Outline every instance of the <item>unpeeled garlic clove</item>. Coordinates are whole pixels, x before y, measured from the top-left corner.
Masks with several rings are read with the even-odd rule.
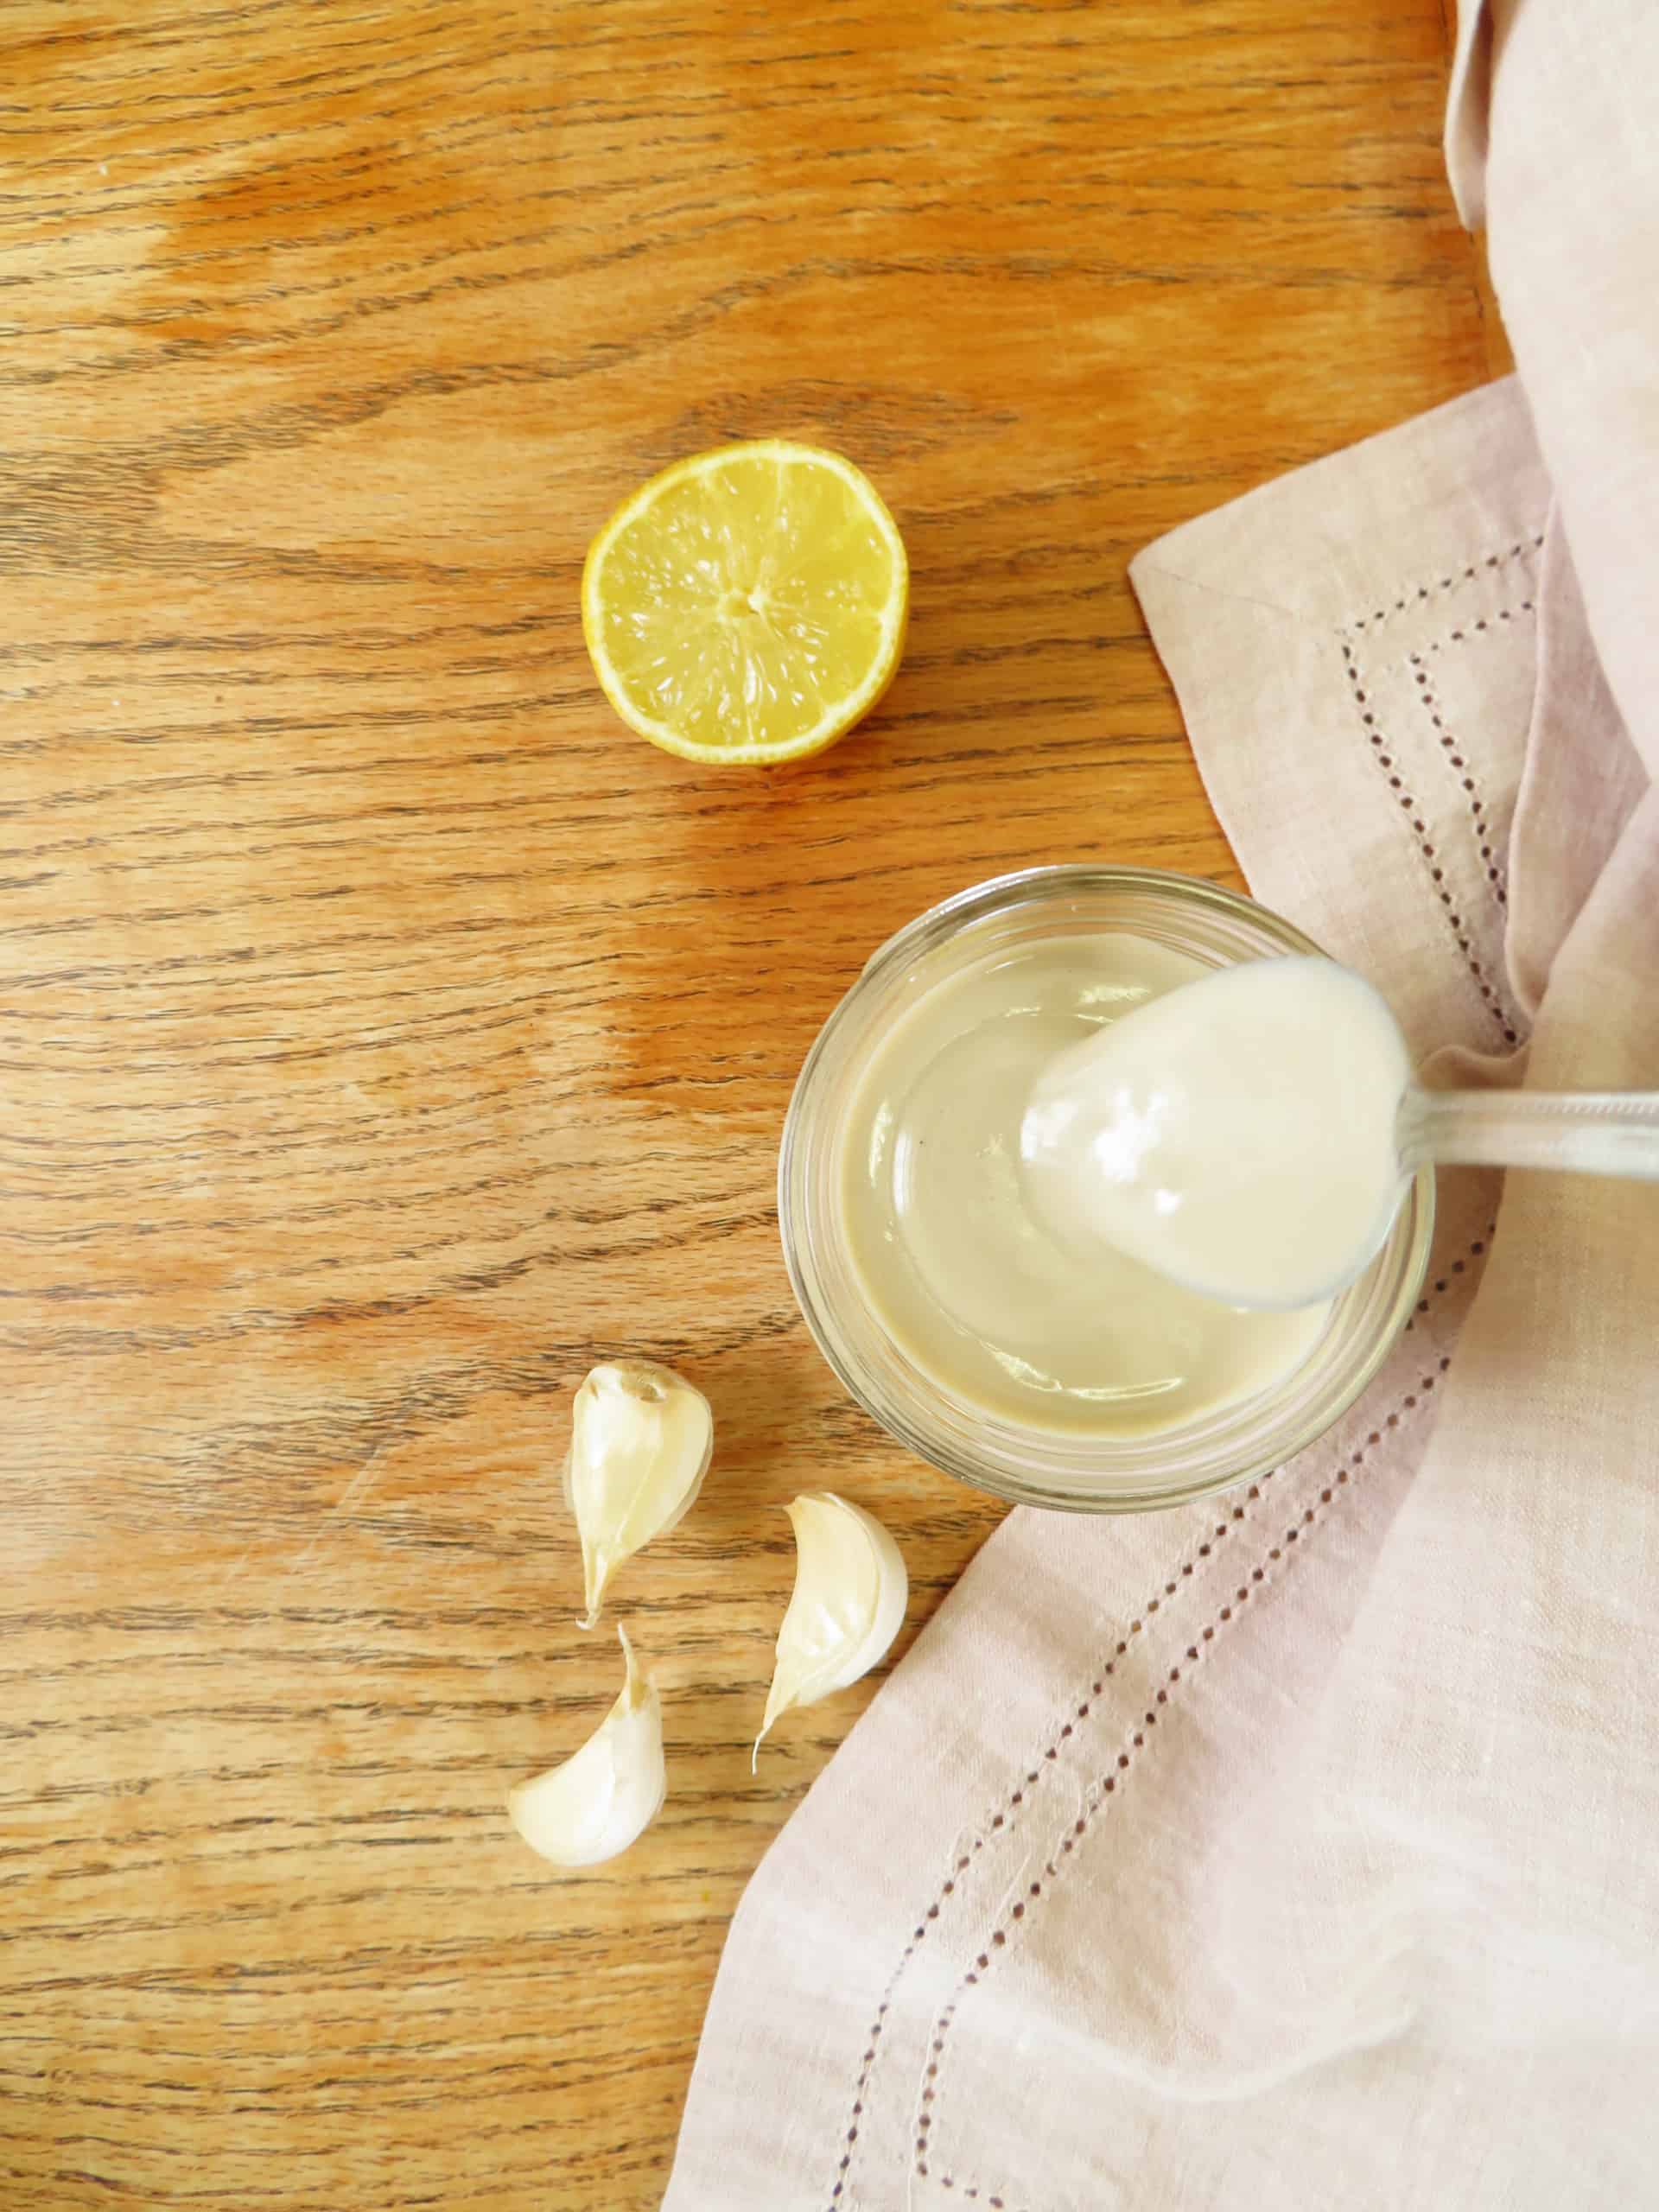
[[[596,1365],[588,1374],[575,1395],[572,1440],[564,1466],[564,1489],[577,1523],[582,1548],[587,1629],[594,1626],[606,1589],[618,1566],[653,1538],[673,1528],[696,1498],[711,1460],[713,1440],[712,1411],[702,1394],[668,1367],[645,1361],[623,1361]]]
[[[778,1637],[774,1674],[752,1764],[753,1771],[760,1744],[781,1713],[793,1707],[810,1705],[856,1681],[885,1656],[903,1622],[908,1591],[906,1569],[894,1540],[872,1515],[832,1493],[800,1495],[787,1506],[798,1552],[793,1590]]]
[[[596,1865],[615,1856],[638,1839],[661,1808],[667,1789],[660,1700],[654,1684],[642,1675],[626,1632],[618,1626],[626,1669],[624,1688],[599,1728],[572,1756],[558,1766],[511,1789],[507,1800],[508,1815],[519,1836],[543,1858],[564,1869]]]

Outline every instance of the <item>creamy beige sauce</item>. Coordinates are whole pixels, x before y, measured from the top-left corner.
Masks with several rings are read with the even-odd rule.
[[[1249,1306],[1291,1308],[1330,1297],[1357,1277],[1382,1243],[1404,1187],[1395,1126],[1412,1071],[1403,1039],[1385,1001],[1360,976],[1325,957],[1287,957],[1240,963],[1166,994],[1062,1052],[1039,1077],[1021,1128],[1026,1188],[1036,1213],[1060,1239],[1110,1244],[1203,1294]]]
[[[993,955],[936,985],[899,1019],[871,1057],[845,1129],[839,1182],[849,1250],[867,1299],[896,1344],[950,1394],[1001,1420],[1056,1430],[1131,1438],[1184,1424],[1268,1389],[1301,1363],[1323,1333],[1329,1303],[1292,1313],[1245,1313],[1183,1288],[1104,1244],[1085,1249],[1052,1235],[1031,1207],[1021,1167],[1020,1127],[1036,1084],[1057,1057],[1136,1007],[1211,972],[1192,957],[1129,934],[1096,934]]]

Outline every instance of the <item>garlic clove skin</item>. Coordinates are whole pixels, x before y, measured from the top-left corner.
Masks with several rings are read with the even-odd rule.
[[[563,1469],[565,1496],[575,1515],[582,1548],[586,1615],[582,1625],[590,1630],[596,1623],[606,1590],[618,1566],[654,1537],[672,1529],[695,1500],[710,1464],[713,1446],[713,1414],[703,1395],[668,1367],[648,1361],[623,1361],[601,1364],[592,1369],[575,1395],[572,1440]]]
[[[792,1594],[779,1633],[773,1677],[751,1765],[754,1771],[760,1744],[784,1711],[813,1704],[857,1681],[884,1657],[903,1623],[908,1596],[908,1576],[898,1546],[885,1528],[864,1510],[828,1492],[799,1496],[787,1506],[798,1551]]]
[[[639,1838],[660,1810],[667,1790],[660,1700],[654,1684],[642,1674],[626,1632],[618,1626],[626,1669],[624,1688],[597,1731],[564,1763],[511,1789],[506,1801],[509,1817],[520,1837],[546,1861],[566,1869],[595,1866],[617,1855]]]

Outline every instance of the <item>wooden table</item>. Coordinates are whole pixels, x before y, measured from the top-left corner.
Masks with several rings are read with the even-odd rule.
[[[884,1514],[912,1562],[913,1635],[999,1512],[906,1458],[843,1400],[795,1317],[774,1235],[774,1153],[791,1084],[816,1027],[877,940],[936,898],[996,870],[1088,855],[1235,877],[1123,576],[1136,546],[1260,480],[1465,389],[1501,364],[1437,149],[1446,31],[1438,0],[1368,11],[1344,0],[961,0],[892,11],[853,0],[407,0],[12,2],[0,12],[3,278],[0,972],[7,1537],[0,1624],[9,1702],[0,1789],[0,2200],[7,2205],[642,2212],[658,2202],[720,1941],[745,1878],[872,1687],[788,1721],[751,1780],[747,1756],[793,1561],[781,1500],[830,1483]],[[588,537],[644,474],[700,445],[769,432],[833,443],[873,472],[906,533],[915,579],[906,666],[863,733],[798,773],[698,772],[645,747],[602,705],[582,650],[575,586]],[[582,1737],[619,1685],[616,1645],[576,1630],[580,1569],[557,1481],[571,1389],[593,1360],[626,1351],[683,1363],[717,1408],[716,1466],[691,1520],[626,1572],[618,1595],[667,1698],[671,1802],[633,1853],[586,1878],[553,1877],[509,1833],[503,1790]]]

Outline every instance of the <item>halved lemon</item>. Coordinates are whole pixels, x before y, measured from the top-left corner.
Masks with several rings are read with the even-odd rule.
[[[849,731],[886,691],[900,660],[907,613],[908,563],[897,526],[874,486],[855,465],[830,452],[779,440],[733,445],[683,461],[650,480],[619,509],[592,543],[582,571],[583,635],[601,686],[623,720],[660,747],[696,762],[766,765],[804,759]]]

